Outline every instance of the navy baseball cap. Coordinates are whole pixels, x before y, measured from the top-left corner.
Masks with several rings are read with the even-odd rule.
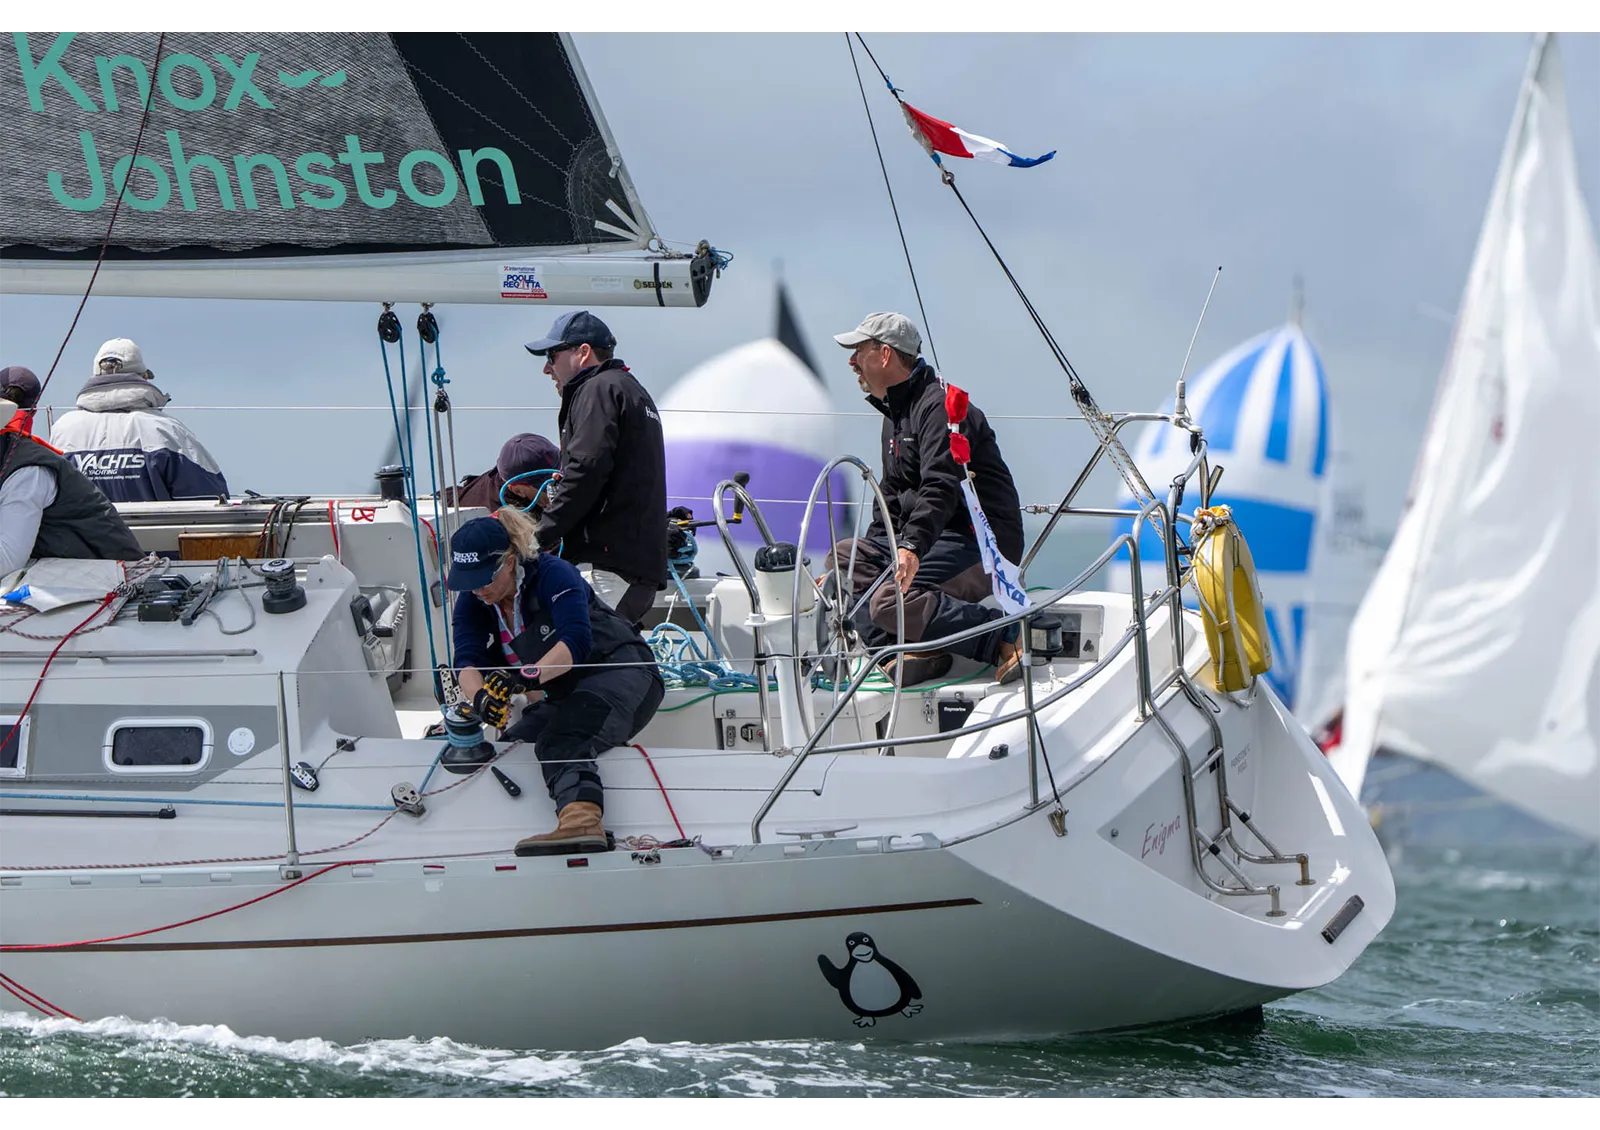
[[[525,348],[534,355],[541,355],[558,346],[574,346],[586,344],[599,348],[615,348],[616,339],[604,322],[585,309],[564,314],[557,318],[546,337],[525,344]]]
[[[470,591],[486,587],[493,579],[501,564],[503,554],[510,546],[509,537],[501,523],[496,518],[482,517],[468,521],[457,530],[450,542],[452,562],[447,581],[449,591]]]

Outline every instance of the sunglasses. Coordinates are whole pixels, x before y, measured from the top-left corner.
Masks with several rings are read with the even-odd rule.
[[[548,360],[553,360],[561,353],[577,348],[577,345],[565,344],[560,344],[553,347],[546,351],[545,355]]]

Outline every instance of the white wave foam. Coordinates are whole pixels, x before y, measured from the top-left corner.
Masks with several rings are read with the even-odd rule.
[[[1549,880],[1509,871],[1499,870],[1474,871],[1469,869],[1458,874],[1458,886],[1470,890],[1488,891],[1499,890],[1539,892],[1548,889],[1553,885]]]
[[[141,1022],[118,1016],[87,1022],[58,1019],[43,1019],[16,1012],[0,1012],[0,1028],[25,1032],[36,1038],[72,1035],[128,1040],[152,1044],[182,1044],[210,1050],[270,1058],[306,1065],[351,1069],[363,1073],[406,1073],[460,1078],[514,1085],[530,1085],[570,1079],[584,1071],[587,1063],[568,1055],[541,1056],[525,1052],[481,1048],[444,1038],[380,1040],[348,1046],[317,1038],[287,1041],[261,1036],[241,1036],[224,1025],[182,1025],[164,1020]]]

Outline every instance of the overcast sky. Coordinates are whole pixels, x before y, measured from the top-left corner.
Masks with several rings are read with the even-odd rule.
[[[1195,349],[1191,373],[1240,340],[1286,320],[1294,275],[1305,279],[1305,326],[1325,360],[1341,446],[1361,468],[1368,508],[1379,527],[1391,528],[1411,467],[1529,52],[1526,35],[879,35],[866,41],[913,105],[1030,155],[1055,148],[1056,160],[1029,171],[960,162],[960,187],[1105,410],[1152,410],[1170,390],[1215,267],[1225,270]],[[900,308],[920,321],[843,35],[576,35],[578,49],[647,211],[667,241],[709,240],[736,256],[703,310],[599,310],[620,337],[619,353],[657,395],[700,360],[771,331],[775,264],[780,261],[802,324],[842,410],[863,408],[831,334],[852,327],[866,311]],[[218,456],[235,492],[366,490],[389,427],[373,308],[363,305],[95,298],[90,300],[46,400],[69,406],[102,339],[133,336],[179,412]],[[944,370],[994,416],[1071,412],[1066,383],[976,233],[919,149],[863,57],[869,97]],[[554,392],[521,346],[561,311],[456,306],[439,310],[456,404],[524,406],[516,413],[461,413],[461,471],[485,469],[505,435],[526,429],[554,435]],[[1001,421],[1000,436],[1027,502],[1058,499],[1088,448],[1081,423]],[[1600,192],[1600,35],[1560,37],[1577,156],[1592,214]],[[0,297],[0,363],[25,363],[44,375],[74,314],[75,298]],[[212,412],[198,405],[383,405],[383,412]],[[841,422],[840,445],[876,461],[875,421],[859,416]]]

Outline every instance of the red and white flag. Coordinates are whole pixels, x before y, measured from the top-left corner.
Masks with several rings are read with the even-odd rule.
[[[1012,152],[1001,143],[966,131],[924,113],[902,101],[901,105],[913,135],[930,155],[940,153],[956,157],[977,159],[1014,167],[1031,167],[1049,160],[1055,155],[1055,150],[1036,158],[1026,158]]]

